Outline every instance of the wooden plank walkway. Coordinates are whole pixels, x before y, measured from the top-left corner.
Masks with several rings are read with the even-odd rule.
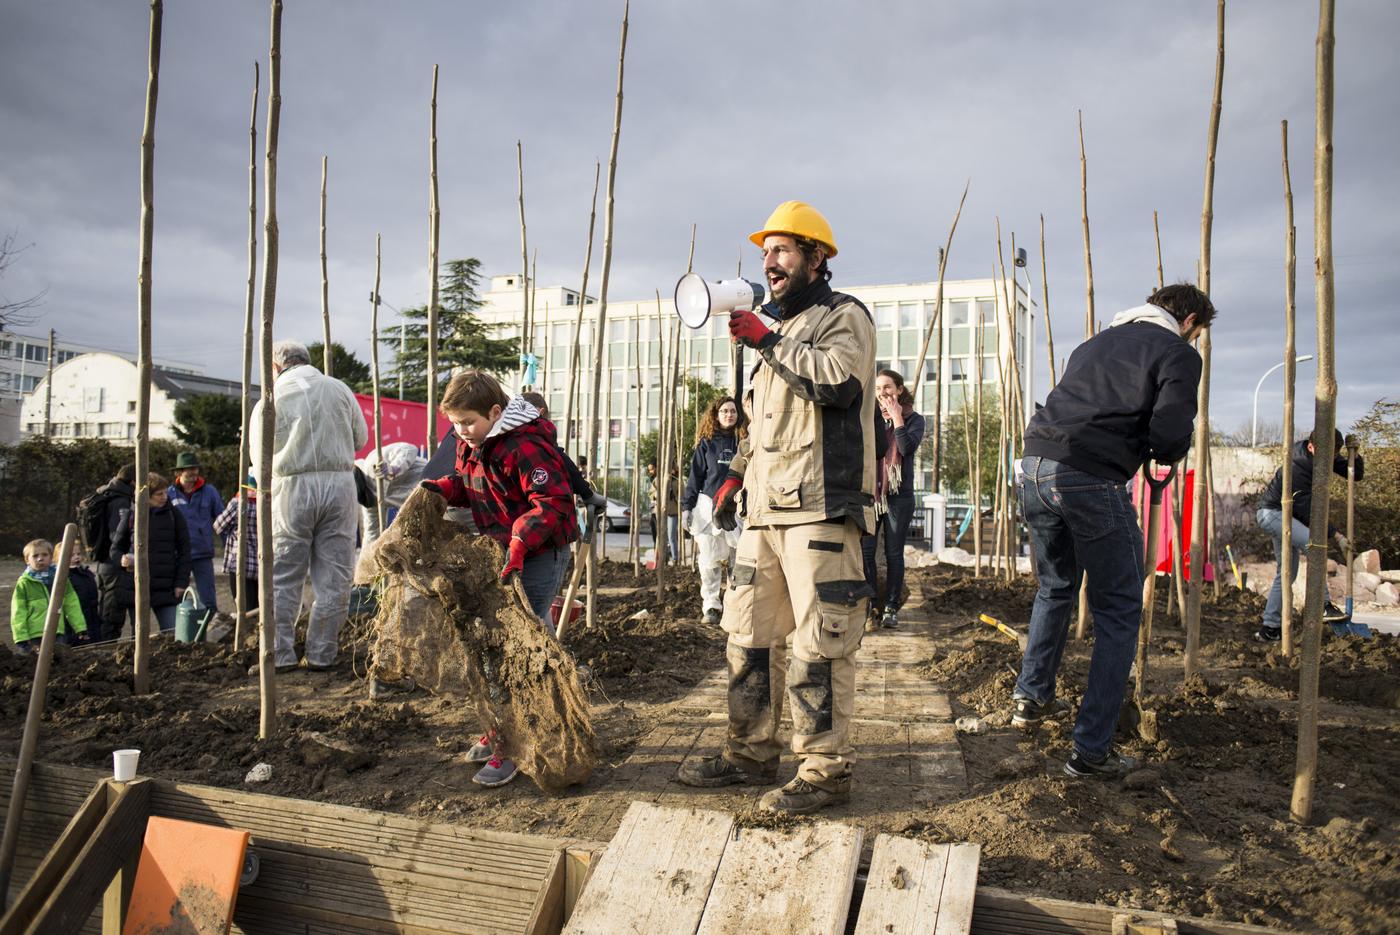
[[[967,843],[938,845],[890,835],[880,835],[875,843],[854,935],[963,935],[970,931],[980,859],[980,845]]]
[[[858,758],[851,803],[825,812],[820,817],[869,824],[883,816],[950,801],[967,792],[966,772],[955,733],[948,696],[918,670],[934,651],[921,606],[911,601],[900,630],[883,630],[866,634],[858,657],[856,699],[851,731]],[[596,793],[560,830],[565,835],[593,840],[607,840],[616,832],[631,803],[638,801],[679,808],[697,806],[740,812],[751,806],[759,790],[749,787],[697,791],[675,781],[676,770],[687,757],[711,755],[722,748],[726,735],[727,683],[723,669],[705,678],[671,709],[670,715],[641,739],[607,786]],[[779,777],[789,779],[797,768],[791,754],[785,754]],[[791,723],[783,720],[784,737],[790,734]]]

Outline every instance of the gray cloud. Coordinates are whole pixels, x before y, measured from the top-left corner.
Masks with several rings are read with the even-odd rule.
[[[1084,295],[1075,110],[1084,109],[1098,315],[1140,302],[1156,278],[1151,211],[1159,210],[1167,278],[1195,278],[1214,42],[1213,4],[813,3],[759,8],[726,0],[701,4],[657,1],[633,5],[618,183],[612,298],[631,300],[671,286],[685,258],[691,222],[699,225],[698,268],[727,274],[740,254],[756,268],[745,237],[781,199],[804,197],[828,213],[840,241],[837,284],[928,280],[965,179],[973,182],[949,268],[953,278],[985,277],[994,258],[993,219],[1028,249],[1039,294],[1038,215],[1045,214],[1056,351],[1066,356],[1082,330]],[[542,281],[578,284],[594,160],[606,158],[610,134],[620,3],[407,4],[289,0],[284,19],[282,136],[279,158],[279,333],[318,335],[317,197],[320,155],[329,154],[331,292],[337,337],[365,351],[375,232],[385,235],[385,297],[400,307],[426,298],[426,103],[433,62],[442,65],[439,121],[444,257],[476,255],[492,273],[519,269],[514,141],[524,140],[531,248],[538,247]],[[133,347],[138,217],[138,148],[145,80],[146,4],[131,2],[5,2],[1,49],[0,226],[36,243],[4,285],[13,295],[48,289],[42,323],[85,342]],[[266,3],[167,3],[157,134],[155,353],[199,362],[217,376],[237,374],[245,279],[247,123],[253,61],[266,59]],[[1227,61],[1215,207],[1212,292],[1222,314],[1214,335],[1213,421],[1230,430],[1247,420],[1255,380],[1282,355],[1283,229],[1278,120],[1290,120],[1299,246],[1299,350],[1313,351],[1312,182],[1314,3],[1233,3],[1227,12]],[[1397,395],[1391,245],[1397,242],[1395,60],[1388,47],[1400,24],[1400,7],[1366,0],[1338,11],[1335,238],[1342,421],[1356,419],[1376,397]],[[1311,363],[1299,368],[1300,424],[1311,422]],[[1260,399],[1275,422],[1281,385],[1276,375]],[[260,150],[268,86],[265,66],[258,126]]]

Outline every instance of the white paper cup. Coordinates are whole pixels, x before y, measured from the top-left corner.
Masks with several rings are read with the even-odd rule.
[[[139,757],[141,751],[137,749],[114,750],[113,756],[114,762],[113,777],[116,782],[127,782],[133,780],[136,776]]]

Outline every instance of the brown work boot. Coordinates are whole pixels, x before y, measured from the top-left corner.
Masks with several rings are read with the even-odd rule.
[[[696,787],[718,787],[737,784],[766,785],[776,781],[777,763],[755,770],[748,769],[732,763],[721,753],[710,757],[685,763],[677,770],[677,780],[683,784]]]
[[[763,810],[793,814],[805,814],[831,806],[848,803],[850,796],[850,779],[839,781],[837,792],[815,786],[800,778],[795,778],[783,787],[769,791],[762,796],[759,804]]]

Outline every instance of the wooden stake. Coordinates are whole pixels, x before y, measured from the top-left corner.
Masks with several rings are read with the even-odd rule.
[[[1046,259],[1044,216],[1040,214],[1040,251],[1042,270],[1042,276],[1043,312],[1047,345],[1047,357],[1050,387],[1054,388],[1056,384],[1056,375],[1052,328],[1051,327]]]
[[[248,608],[247,546],[249,533],[246,503],[251,494],[246,484],[250,469],[250,421],[252,405],[251,390],[253,347],[256,263],[256,126],[259,85],[259,65],[254,61],[254,76],[249,131],[248,184],[249,188],[247,272],[242,371],[241,407],[237,484],[240,496],[244,498],[237,519],[236,609],[233,646],[240,651],[243,646],[244,626]]]
[[[672,422],[669,392],[670,357],[664,336],[668,330],[663,320],[659,289],[656,294],[656,317],[658,329],[659,394],[655,490],[656,535],[654,541],[657,600],[661,601],[665,585],[666,569],[669,558],[667,542],[665,509],[669,492],[669,433]]]
[[[974,577],[980,577],[982,573],[982,525],[981,502],[982,489],[980,471],[981,464],[982,420],[981,402],[982,398],[984,323],[980,307],[974,301],[973,306],[976,319],[973,331],[973,344],[971,360],[974,364],[974,413],[975,439],[970,467],[972,472],[971,483],[972,494],[971,505],[974,515],[972,526],[974,539]],[[995,268],[991,277],[995,280]]]
[[[378,316],[380,300],[381,270],[382,266],[381,235],[377,233],[376,239],[374,288],[372,294],[371,337],[371,364],[375,453],[378,469],[375,473],[378,527],[382,535],[387,523],[387,512],[385,502],[384,462],[382,450],[382,417],[381,394],[379,379],[379,357]]]
[[[938,278],[935,294],[935,308],[923,341],[913,376],[912,394],[916,397],[923,377],[926,358],[930,343],[934,336],[939,335],[941,345],[941,323],[945,275],[952,242],[960,216],[970,185],[970,178],[966,183],[946,239],[944,248],[939,251]],[[936,384],[941,385],[943,379],[940,359]],[[935,419],[935,424],[940,420],[941,416]]]
[[[272,493],[274,480],[272,470],[276,433],[276,421],[272,351],[279,250],[279,234],[276,210],[276,175],[281,103],[280,86],[281,66],[280,47],[282,0],[271,0],[269,98],[265,143],[264,200],[265,208],[264,231],[263,284],[261,302],[261,396],[257,510],[259,561],[259,636],[260,739],[270,739],[277,731],[277,693],[275,666],[276,617],[275,613]]]
[[[521,281],[522,308],[521,315],[520,361],[517,382],[517,391],[524,387],[527,370],[526,360],[531,346],[529,297],[530,293],[530,277],[525,208],[523,189],[523,152],[521,140],[517,139],[517,164],[518,202],[522,258]]]
[[[1288,122],[1284,119],[1281,123],[1282,149],[1282,165],[1286,219],[1285,252],[1285,314],[1282,493],[1281,499],[1282,535],[1279,569],[1281,584],[1281,651],[1285,657],[1291,657],[1294,651],[1293,628],[1293,571],[1294,549],[1292,533],[1292,450],[1294,443],[1294,412],[1296,392],[1296,230],[1288,151]]]
[[[1317,775],[1318,707],[1319,664],[1323,606],[1327,598],[1326,571],[1327,522],[1329,511],[1331,465],[1335,454],[1335,409],[1337,388],[1335,374],[1335,306],[1332,240],[1334,59],[1335,47],[1335,9],[1333,0],[1319,0],[1319,30],[1316,42],[1316,120],[1314,198],[1315,291],[1317,314],[1317,370],[1315,396],[1314,461],[1319,468],[1313,474],[1303,640],[1299,678],[1299,733],[1295,775],[1290,814],[1294,822],[1310,822]]]
[[[1188,583],[1185,622],[1186,635],[1183,659],[1184,678],[1190,679],[1199,669],[1200,620],[1206,557],[1210,549],[1207,526],[1207,511],[1214,507],[1209,491],[1209,458],[1210,436],[1209,403],[1211,348],[1210,327],[1201,332],[1198,345],[1202,359],[1202,371],[1198,394],[1198,409],[1194,442],[1194,475],[1190,578]],[[1213,96],[1210,114],[1201,228],[1200,289],[1210,294],[1211,245],[1215,159],[1221,117],[1224,63],[1224,0],[1217,0],[1217,52]]]
[[[1154,209],[1153,213],[1154,231],[1156,250],[1157,285],[1159,289],[1164,288],[1164,277],[1158,216],[1158,212]]]
[[[604,360],[603,345],[606,332],[606,316],[612,254],[615,199],[615,183],[623,98],[625,55],[628,27],[629,4],[625,4],[621,32],[613,128],[610,147],[609,168],[605,200],[603,257],[601,274],[599,308],[596,329],[595,357],[590,405],[589,434],[588,451],[593,452],[597,449],[598,416],[603,365]],[[595,619],[596,595],[595,571],[597,558],[595,550],[590,553],[587,602],[587,626],[592,627]]]
[[[573,345],[567,370],[568,378],[566,401],[566,423],[564,437],[566,451],[574,440],[572,432],[575,419],[575,408],[579,366],[581,337],[584,315],[596,217],[596,208],[600,174],[600,163],[595,161],[595,181],[589,219],[586,253],[575,324]]]
[[[1087,203],[1087,164],[1081,109],[1078,113],[1078,123],[1081,163],[1081,212],[1086,278],[1086,304],[1085,341],[1095,336],[1095,310],[1091,242]],[[1076,639],[1086,639],[1090,616],[1087,589],[1087,572],[1081,575],[1075,634]]]
[[[439,69],[436,63],[433,68],[430,104],[429,153],[429,179],[430,193],[429,216],[429,296],[426,340],[427,374],[426,401],[427,430],[426,453],[430,458],[436,448],[438,435],[436,427],[438,364],[437,348],[438,336],[440,212],[437,155],[437,94]]]
[[[327,376],[332,376],[333,359],[328,296],[328,282],[326,236],[327,180],[328,168],[328,157],[323,155],[321,165],[320,212],[320,242],[321,304],[323,327],[323,373]]]
[[[135,465],[137,486],[133,503],[134,525],[134,580],[135,584],[133,686],[135,694],[146,694],[150,689],[149,658],[150,578],[149,536],[150,532],[149,428],[152,376],[151,338],[152,274],[155,122],[158,94],[163,12],[163,0],[150,0],[147,92],[141,141],[141,199],[138,292],[138,390]]]
[[[641,365],[642,346],[641,311],[638,305],[634,322],[633,360],[636,383],[636,410],[634,454],[630,502],[629,551],[635,574],[639,579],[641,573],[640,550],[640,486],[642,474],[641,455],[641,442],[644,413],[645,390]]]
[[[47,360],[45,384],[46,388],[43,430],[43,436],[47,439],[52,437],[52,393],[55,350],[55,329],[51,328],[47,348]]]

